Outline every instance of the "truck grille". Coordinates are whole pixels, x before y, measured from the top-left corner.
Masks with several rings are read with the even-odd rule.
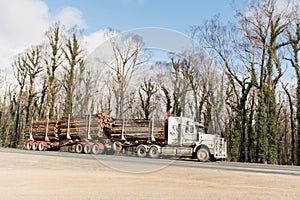
[[[227,158],[227,151],[226,142],[224,138],[218,137],[217,137],[215,141],[215,152],[214,157],[218,159],[221,158]]]

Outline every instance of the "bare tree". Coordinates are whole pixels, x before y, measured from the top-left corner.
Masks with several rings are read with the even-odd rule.
[[[27,77],[27,68],[25,63],[24,62],[25,58],[24,55],[18,55],[13,64],[13,66],[15,77],[18,83],[19,89],[17,104],[17,108],[15,120],[14,136],[13,145],[11,146],[16,147],[18,143],[17,137],[18,139],[20,135],[21,134],[20,125],[20,117],[21,113],[20,113],[22,108],[21,108],[23,103],[22,102],[22,98],[26,81]]]
[[[112,50],[113,57],[113,61],[109,62],[105,62],[105,65],[109,67],[110,70],[112,70],[113,86],[114,97],[116,102],[116,117],[123,118],[125,102],[125,99],[129,85],[131,81],[135,71],[138,66],[145,62],[143,58],[142,45],[143,45],[142,40],[139,36],[135,35],[128,35],[124,38],[119,36],[109,38]]]
[[[154,83],[153,83],[150,78],[147,82],[147,80],[144,80],[144,82],[139,91],[139,95],[141,103],[141,107],[143,112],[143,116],[145,119],[149,119],[151,114],[155,109],[154,106],[154,102],[153,104],[152,99],[157,92],[158,90]]]
[[[300,42],[300,20],[296,18],[295,21],[290,28],[287,33],[289,42],[290,42],[291,52],[291,57],[289,58],[285,57],[285,59],[289,61],[294,69],[296,74],[297,80],[296,99],[297,97],[297,109],[296,113],[297,119],[296,117],[297,123],[297,139],[298,137],[297,144],[297,150],[293,149],[292,157],[292,161],[293,163],[297,163],[297,165],[300,165],[300,67],[299,62]],[[295,151],[297,155],[296,159],[294,159],[294,155]],[[293,140],[292,146],[295,147],[294,141]],[[298,11],[297,9],[296,15],[297,16]],[[299,4],[297,7],[299,8]],[[294,140],[294,136],[293,139]]]

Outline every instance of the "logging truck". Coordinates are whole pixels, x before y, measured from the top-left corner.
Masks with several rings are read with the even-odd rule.
[[[96,115],[91,115],[76,119],[69,116],[68,119],[64,119],[55,121],[36,121],[31,123],[26,130],[26,134],[29,138],[24,144],[25,148],[29,150],[42,150],[67,146],[73,151],[79,153],[92,153],[97,154],[106,152],[118,154],[135,155],[139,157],[144,157],[157,158],[166,156],[171,157],[191,157],[196,158],[200,161],[205,162],[211,159],[223,159],[227,157],[226,140],[217,134],[206,134],[203,126],[189,118],[185,117],[167,116],[165,120],[143,119],[114,119],[103,114]]]

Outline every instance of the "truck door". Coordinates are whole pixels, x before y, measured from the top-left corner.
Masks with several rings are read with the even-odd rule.
[[[194,144],[197,140],[197,132],[195,128],[195,125],[193,121],[189,119],[186,119],[184,124],[182,128],[182,142],[183,146],[190,146]]]

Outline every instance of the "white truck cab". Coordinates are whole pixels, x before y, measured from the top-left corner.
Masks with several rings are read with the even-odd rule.
[[[226,144],[225,139],[216,134],[206,134],[203,126],[199,123],[195,122],[191,119],[186,117],[169,117],[168,120],[167,146],[161,147],[160,151],[162,155],[191,156],[196,156],[199,161],[207,161],[211,158],[218,159],[227,157],[226,148]]]

